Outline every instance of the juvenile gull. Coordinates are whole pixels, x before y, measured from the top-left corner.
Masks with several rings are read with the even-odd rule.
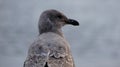
[[[70,49],[69,44],[64,37],[64,36],[61,29],[64,25],[70,24],[76,26],[80,25],[79,24],[76,20],[70,19],[68,19],[65,15],[58,11],[53,9],[49,10],[47,10],[42,13],[40,17],[38,26],[39,28],[39,36],[30,47],[28,51],[28,55],[24,63],[24,67],[75,67],[72,55]]]

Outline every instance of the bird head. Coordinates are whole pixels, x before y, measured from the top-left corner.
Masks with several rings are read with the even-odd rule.
[[[59,29],[63,26],[69,24],[76,26],[80,25],[79,24],[78,21],[77,21],[73,19],[69,19],[62,13],[56,10],[52,9],[48,10],[47,10],[42,13],[39,20],[39,29],[44,30],[45,31],[46,29],[46,31],[50,29],[54,30],[55,29]]]

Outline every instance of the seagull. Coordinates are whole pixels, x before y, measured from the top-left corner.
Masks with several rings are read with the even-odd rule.
[[[78,21],[77,21],[73,19],[69,19],[62,13],[54,9],[50,9],[45,11],[44,11],[41,15],[39,19],[38,25],[39,31],[39,35],[37,39],[31,44],[29,48],[27,57],[24,63],[23,67],[75,67],[74,61],[72,55],[70,48],[70,46],[66,39],[65,38],[62,32],[61,28],[66,25],[71,24],[69,25],[77,26],[79,25]]]

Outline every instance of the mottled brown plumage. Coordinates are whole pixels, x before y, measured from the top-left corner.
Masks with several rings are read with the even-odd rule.
[[[69,19],[64,15],[60,12],[56,10],[47,10],[43,12],[40,17],[39,24],[38,23],[39,27],[39,36],[30,47],[28,53],[28,55],[24,63],[24,67],[75,67],[73,59],[71,53],[70,48],[68,43],[64,37],[61,30],[61,27],[67,24],[78,25],[80,24],[76,21],[72,19]]]

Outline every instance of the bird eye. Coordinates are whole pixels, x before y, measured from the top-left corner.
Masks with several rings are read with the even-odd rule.
[[[58,15],[57,18],[61,19],[63,17],[60,15]]]

